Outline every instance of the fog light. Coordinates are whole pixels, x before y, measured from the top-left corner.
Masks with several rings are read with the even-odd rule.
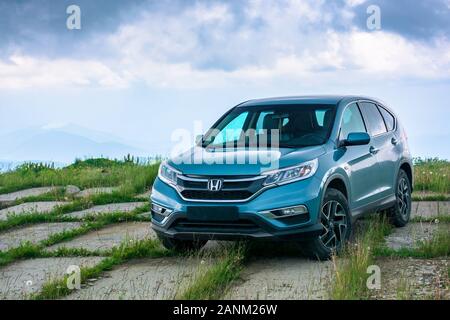
[[[151,210],[155,213],[163,216],[167,216],[174,211],[169,209],[154,203],[152,203],[151,206]]]
[[[291,207],[276,209],[260,212],[260,213],[269,218],[278,219],[276,218],[290,217],[300,215],[308,214],[308,210],[305,205],[301,205],[299,206]]]

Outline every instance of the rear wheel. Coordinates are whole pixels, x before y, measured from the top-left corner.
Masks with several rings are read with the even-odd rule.
[[[158,235],[158,237],[161,242],[166,249],[182,252],[201,249],[207,242],[207,240],[182,240],[170,238],[166,237],[162,235]]]
[[[406,225],[409,221],[411,212],[411,184],[409,180],[408,176],[404,170],[400,170],[398,175],[396,187],[396,201],[395,205],[387,210],[387,214],[391,223],[397,227],[402,227]]]
[[[323,228],[321,235],[318,236],[310,240],[304,244],[304,252],[309,256],[321,260],[329,259],[333,253],[339,253],[344,245],[350,237],[352,232],[352,227],[350,213],[346,197],[338,190],[330,188],[326,192],[321,206],[320,221]]]

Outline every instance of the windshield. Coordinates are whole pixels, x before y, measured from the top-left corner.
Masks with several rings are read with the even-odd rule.
[[[298,148],[323,144],[328,140],[334,120],[336,107],[335,105],[305,105],[278,105],[243,107],[238,107],[233,109],[218,121],[207,133],[203,139],[202,146],[212,148],[247,147],[262,147],[260,146],[287,148]]]

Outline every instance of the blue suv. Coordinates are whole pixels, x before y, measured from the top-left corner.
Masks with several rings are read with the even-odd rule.
[[[398,227],[406,226],[410,217],[413,180],[413,166],[405,132],[393,111],[384,104],[371,98],[355,96],[315,96],[274,98],[248,101],[237,105],[220,118],[206,134],[199,137],[195,146],[187,152],[162,163],[151,193],[152,227],[166,248],[180,250],[199,248],[211,239],[222,240],[255,239],[297,241],[304,252],[316,258],[326,259],[339,250],[352,234],[352,225],[357,217],[370,212],[386,212],[393,224]]]

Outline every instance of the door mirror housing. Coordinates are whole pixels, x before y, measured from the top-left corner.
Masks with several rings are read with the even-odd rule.
[[[349,146],[366,145],[370,143],[370,137],[368,133],[364,132],[353,132],[348,134],[347,139],[346,139],[341,142],[341,146]]]

